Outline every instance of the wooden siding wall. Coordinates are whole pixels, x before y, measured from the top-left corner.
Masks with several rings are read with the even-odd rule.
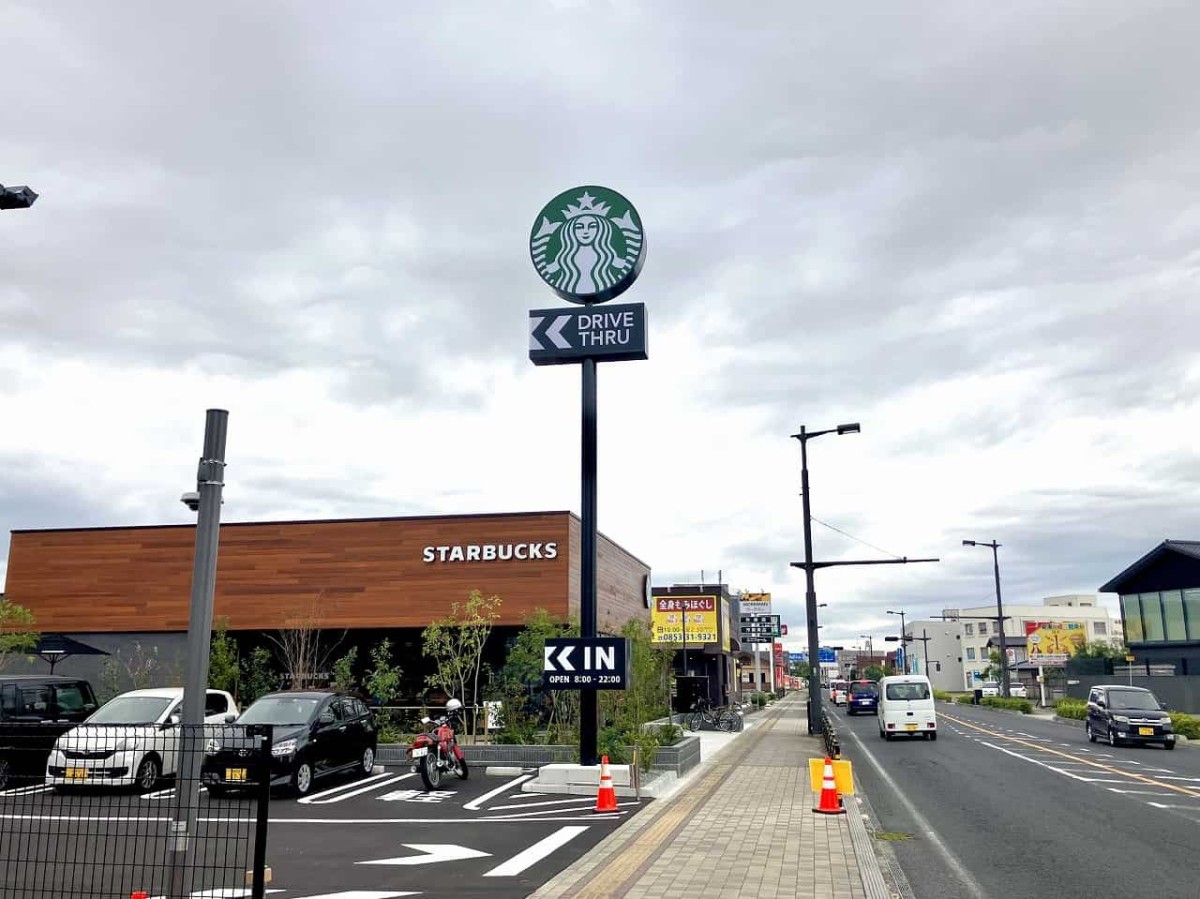
[[[626,621],[636,617],[649,621],[650,615],[644,600],[643,578],[651,573],[649,568],[601,533],[597,541],[597,580],[598,628],[601,633],[618,633]],[[569,608],[571,616],[578,617],[581,609],[581,566],[573,563],[570,572]],[[572,515],[570,522],[571,559],[581,559],[582,541],[582,521]]]
[[[476,589],[503,597],[501,624],[519,624],[526,613],[538,607],[566,617],[570,594],[578,606],[578,519],[565,512],[504,515],[222,525],[214,615],[228,617],[231,630],[274,629],[309,616],[322,628],[419,628],[448,613],[451,604]],[[131,632],[187,630],[195,530],[191,525],[60,531],[19,531],[12,533],[6,589],[8,598],[32,610],[42,632]],[[615,614],[638,613],[643,565],[609,540],[599,541],[601,596]],[[556,559],[475,562],[423,562],[424,546],[541,542],[559,545]]]

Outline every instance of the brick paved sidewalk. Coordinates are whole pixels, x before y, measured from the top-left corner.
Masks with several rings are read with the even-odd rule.
[[[656,802],[614,832],[580,860],[532,894],[535,899],[595,899],[602,897],[653,899],[748,896],[770,899],[805,897],[812,899],[886,899],[888,895],[869,836],[852,802],[848,815],[830,816],[813,814],[816,795],[810,789],[807,759],[824,755],[821,741],[807,735],[804,701],[793,696],[768,709],[761,724],[738,738],[702,766],[701,772],[670,798]]]

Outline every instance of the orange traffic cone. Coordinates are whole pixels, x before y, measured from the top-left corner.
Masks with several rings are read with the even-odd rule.
[[[829,756],[825,756],[822,783],[818,806],[812,810],[820,814],[845,814],[846,810],[842,805],[837,792],[832,761]]]
[[[601,761],[599,786],[596,805],[594,812],[598,813],[605,812],[614,812],[618,810],[617,800],[609,768],[608,755],[603,755]]]

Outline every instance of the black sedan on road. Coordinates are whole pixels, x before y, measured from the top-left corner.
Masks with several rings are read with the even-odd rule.
[[[201,780],[214,797],[258,781],[255,760],[260,737],[254,735],[260,728],[248,726],[273,725],[270,773],[272,785],[286,785],[298,796],[307,796],[318,778],[341,772],[357,772],[361,777],[371,773],[376,762],[377,728],[371,711],[361,698],[331,690],[307,690],[267,694],[250,705],[231,727],[207,742]]]

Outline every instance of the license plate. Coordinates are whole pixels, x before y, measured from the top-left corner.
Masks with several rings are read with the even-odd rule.
[[[913,723],[911,724],[906,724],[905,726],[906,730],[918,730],[918,724]]]
[[[65,776],[67,780],[80,781],[86,780],[88,776],[88,769],[77,767],[68,767]]]
[[[1141,735],[1146,736],[1150,736],[1154,735],[1154,727],[1139,727],[1137,732]]]
[[[243,768],[227,768],[225,771],[225,782],[245,782],[247,779],[247,769]]]
[[[411,750],[411,757],[415,759],[426,756],[428,752],[428,747],[421,747],[419,748],[415,748]]]

